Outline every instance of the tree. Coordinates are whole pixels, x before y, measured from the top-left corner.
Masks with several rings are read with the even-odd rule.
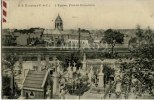
[[[104,65],[104,71],[103,69],[104,77],[104,84],[107,84],[111,75],[114,75],[114,70],[109,67],[110,66]]]
[[[10,77],[6,76],[2,76],[2,86],[3,84],[2,89],[2,95],[5,96],[10,96],[11,92],[10,93],[11,88],[10,90],[10,85],[7,83],[10,83],[11,80]]]
[[[133,69],[133,74],[131,70],[130,72],[127,73],[129,74],[131,72],[141,83],[146,85],[146,88],[147,86],[150,92],[150,94],[154,94],[152,92],[152,88],[154,85],[154,77],[150,77],[153,76],[154,76],[154,74],[151,72],[154,72],[154,45],[153,38],[154,40],[154,35],[153,31],[152,31],[149,26],[146,30],[141,29],[141,27],[139,26],[137,26],[136,31],[136,37],[134,37],[136,42],[136,46],[133,47],[133,50],[131,50],[133,58],[135,58],[134,63],[131,64],[127,63],[125,69],[125,70],[128,69]],[[132,40],[129,42],[132,42],[133,38]]]
[[[116,43],[121,44],[123,43],[124,39],[124,34],[120,33],[119,31],[115,31],[111,29],[107,29],[109,30],[106,30],[104,35],[104,39],[107,43],[111,45],[112,53],[112,57],[113,59],[114,52],[113,51]]]
[[[136,37],[133,38],[137,38],[137,42],[141,44],[141,45],[146,44],[153,44],[154,43],[153,39],[154,41],[154,36],[153,31],[149,28],[151,27],[146,27],[148,28],[144,30],[140,28],[142,27],[139,25],[137,25],[136,32]]]
[[[3,83],[4,83],[3,85],[5,85],[5,82],[6,79],[9,80],[10,80],[10,84],[9,83],[10,88],[11,92],[10,90],[10,96],[9,94],[10,98],[14,98],[15,92],[15,88],[14,75],[14,69],[13,71],[14,68],[13,67],[18,58],[17,58],[16,54],[9,54],[5,55],[5,56],[3,60],[3,64],[4,62],[10,70],[11,68],[12,76],[8,78],[11,78],[9,79],[6,77],[2,77],[3,79],[2,78]],[[7,89],[3,91],[7,91],[8,88],[4,88]],[[4,81],[3,81],[3,80],[4,80]],[[8,82],[9,82],[9,81],[8,81]]]

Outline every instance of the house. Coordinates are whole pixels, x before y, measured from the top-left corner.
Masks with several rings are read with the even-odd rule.
[[[53,83],[50,76],[50,71],[52,70],[45,70],[41,71],[37,70],[29,70],[24,80],[23,81],[23,85],[22,89],[21,96],[27,99],[41,99],[52,98],[52,89]]]
[[[17,45],[24,46],[28,44],[27,42],[28,36],[29,38],[28,34],[21,34],[21,35],[17,37],[16,41]]]

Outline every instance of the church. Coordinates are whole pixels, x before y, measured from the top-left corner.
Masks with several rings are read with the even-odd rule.
[[[56,17],[55,22],[55,23],[54,27],[55,25],[54,29],[45,29],[43,33],[43,37],[42,37],[45,41],[47,46],[51,46],[58,47],[62,46],[66,45],[64,46],[74,47],[78,47],[79,41],[79,32],[80,34],[80,42],[81,47],[87,47],[89,46],[88,41],[88,40],[90,36],[90,32],[85,30],[74,30],[72,29],[68,30],[64,30],[63,27],[64,24],[62,19],[58,13],[57,19]]]

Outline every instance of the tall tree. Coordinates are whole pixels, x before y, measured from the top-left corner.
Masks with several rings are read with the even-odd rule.
[[[107,43],[111,45],[112,53],[112,59],[114,56],[114,48],[116,43],[121,44],[123,43],[124,39],[124,34],[120,33],[119,31],[115,31],[111,29],[107,29],[109,30],[106,30],[104,35],[104,39]]]

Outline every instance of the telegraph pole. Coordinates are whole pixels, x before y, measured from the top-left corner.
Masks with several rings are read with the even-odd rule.
[[[80,49],[80,28],[78,29],[79,35],[78,39],[79,47],[79,51]]]

